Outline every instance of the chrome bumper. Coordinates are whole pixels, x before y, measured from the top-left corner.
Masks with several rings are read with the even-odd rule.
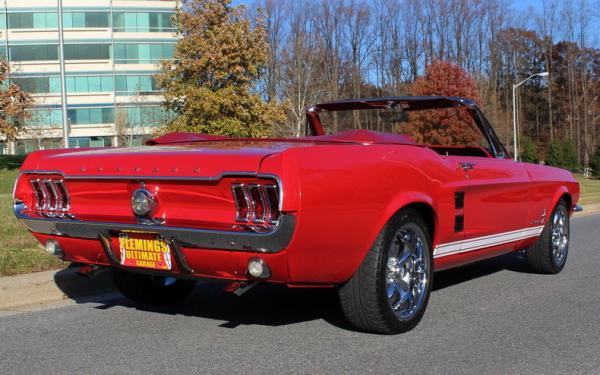
[[[22,213],[25,205],[18,203],[14,205],[14,212],[17,218],[32,232],[50,235],[74,238],[91,239],[99,240],[110,235],[111,232],[125,231],[139,231],[157,233],[172,243],[176,243],[181,247],[207,249],[215,249],[269,253],[279,252],[288,246],[293,234],[296,222],[295,216],[287,214],[281,216],[279,223],[273,231],[266,233],[239,232],[163,226],[157,225],[125,224],[121,223],[84,221],[73,219],[43,218],[33,218]]]

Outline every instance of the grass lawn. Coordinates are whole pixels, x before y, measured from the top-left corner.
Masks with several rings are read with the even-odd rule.
[[[12,191],[15,178],[18,174],[18,170],[0,170],[0,276],[4,276],[55,269],[64,267],[68,264],[46,253],[39,244],[16,219],[12,212]],[[581,186],[581,195],[580,204],[584,206],[594,204],[600,204],[600,179],[586,179],[581,175],[575,175]]]
[[[586,178],[581,175],[577,174],[575,176],[579,183],[580,184],[581,192],[579,203],[583,206],[585,211],[585,205],[600,204],[600,179],[590,179]]]
[[[16,219],[12,212],[12,194],[13,184],[18,172],[14,170],[9,171],[0,169],[0,276],[5,276],[31,272],[42,271],[64,267],[68,264],[50,255],[43,250],[39,244]]]

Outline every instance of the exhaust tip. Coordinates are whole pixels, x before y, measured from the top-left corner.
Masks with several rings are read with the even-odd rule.
[[[45,244],[45,250],[52,255],[62,258],[64,255],[64,253],[58,242],[54,240],[48,240]]]
[[[270,269],[267,264],[263,259],[259,258],[251,258],[248,263],[248,272],[251,276],[255,278],[266,279],[270,277],[271,273]]]

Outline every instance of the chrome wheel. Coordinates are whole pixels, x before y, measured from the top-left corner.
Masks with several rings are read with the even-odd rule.
[[[386,284],[388,301],[392,309],[398,318],[403,320],[410,319],[422,308],[425,298],[428,280],[429,254],[426,244],[426,240],[419,228],[411,224],[407,224],[398,230],[395,234],[389,250],[386,273]]]
[[[569,232],[569,224],[568,215],[564,206],[558,206],[556,209],[552,218],[551,244],[552,248],[552,253],[554,261],[557,266],[561,266],[565,261],[568,252]]]

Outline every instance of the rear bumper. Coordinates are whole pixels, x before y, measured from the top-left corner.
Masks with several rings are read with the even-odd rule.
[[[271,271],[271,276],[267,281],[277,283],[285,283],[289,281],[286,250],[275,253],[258,253],[239,251],[230,251],[206,249],[178,248],[178,255],[173,252],[173,268],[169,271],[122,266],[117,258],[119,253],[117,248],[106,248],[106,244],[97,239],[84,239],[32,233],[42,245],[51,240],[58,242],[64,254],[64,260],[80,263],[114,267],[125,269],[132,272],[155,275],[174,276],[180,278],[206,278],[236,281],[246,281],[253,280],[247,272],[248,263],[250,259],[259,257],[267,263]]]
[[[279,223],[273,231],[266,233],[240,232],[212,230],[207,230],[192,228],[171,227],[158,225],[128,224],[119,223],[83,221],[74,219],[40,218],[29,217],[22,212],[24,208],[22,204],[17,203],[14,207],[14,212],[17,218],[32,232],[42,234],[63,237],[99,240],[103,237],[110,237],[110,232],[127,231],[140,231],[156,233],[177,246],[189,248],[239,251],[265,253],[276,253],[286,248],[290,242],[297,222],[295,216],[287,214],[282,215]]]

